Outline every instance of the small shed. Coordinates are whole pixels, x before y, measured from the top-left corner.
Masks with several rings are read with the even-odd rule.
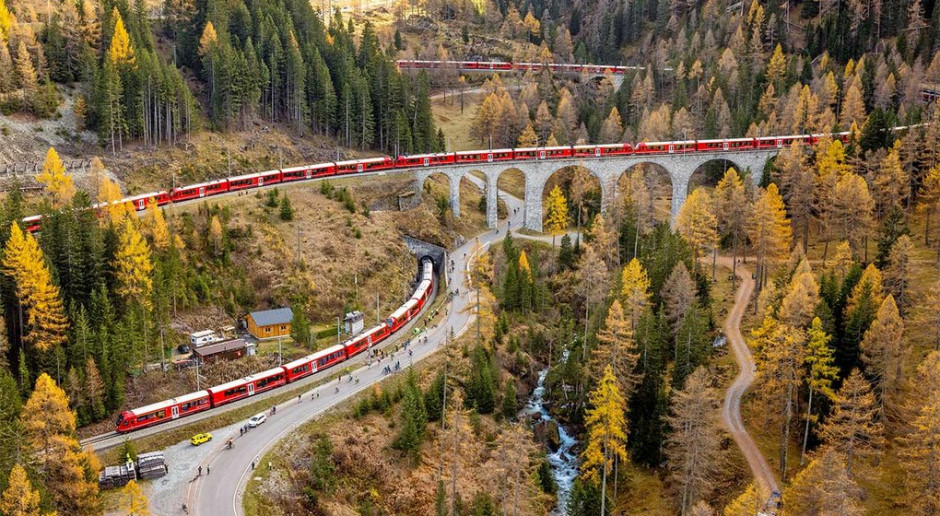
[[[287,307],[283,307],[275,309],[251,312],[247,317],[247,325],[249,333],[256,338],[260,340],[287,336],[291,333],[292,310]]]
[[[236,339],[203,346],[193,350],[192,354],[193,358],[201,364],[210,363],[219,360],[227,360],[238,359],[247,356],[254,355],[256,351],[255,343],[247,341],[243,339]]]
[[[344,320],[344,332],[351,335],[357,335],[363,331],[364,327],[364,315],[359,310],[345,314]]]

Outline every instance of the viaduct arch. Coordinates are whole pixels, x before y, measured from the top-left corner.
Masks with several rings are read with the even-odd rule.
[[[478,171],[485,176],[485,193],[487,201],[487,224],[494,229],[497,224],[497,184],[500,174],[506,170],[515,169],[521,171],[525,178],[524,212],[525,228],[535,231],[542,231],[542,197],[545,186],[550,176],[561,169],[573,166],[583,167],[599,180],[601,187],[601,212],[605,211],[617,195],[617,184],[622,174],[637,165],[647,163],[658,165],[667,171],[672,185],[671,220],[674,221],[688,194],[689,183],[693,173],[701,166],[711,161],[722,160],[742,171],[750,170],[752,181],[757,185],[767,161],[778,153],[778,148],[736,152],[700,152],[696,153],[648,156],[640,155],[597,158],[546,160],[527,162],[457,165],[443,167],[415,169],[418,191],[432,174],[439,173],[448,176],[451,208],[455,217],[460,218],[460,180],[472,171]]]

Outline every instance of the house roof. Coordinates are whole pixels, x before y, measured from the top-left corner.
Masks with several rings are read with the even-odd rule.
[[[292,309],[285,307],[281,308],[251,312],[249,315],[257,326],[266,326],[291,323],[292,317]]]
[[[245,348],[254,344],[249,343],[242,339],[234,339],[193,349],[193,353],[201,357],[205,357],[228,351]]]

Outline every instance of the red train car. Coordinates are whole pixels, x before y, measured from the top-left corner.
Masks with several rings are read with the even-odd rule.
[[[606,144],[598,145],[597,147],[599,151],[599,156],[614,155],[626,155],[633,154],[634,150],[633,146],[628,143],[618,143],[614,144]]]
[[[229,179],[229,191],[239,190],[260,187],[267,185],[280,183],[282,180],[281,171],[276,169],[267,171],[244,175],[234,177]]]
[[[601,157],[601,150],[600,146],[594,145],[577,145],[572,147],[572,157]]]
[[[280,386],[287,383],[287,376],[283,367],[272,369],[217,386],[208,389],[212,406],[215,407],[245,398]]]
[[[173,202],[179,202],[192,199],[201,198],[227,192],[229,184],[228,179],[222,179],[209,182],[196,184],[173,189],[169,193],[170,197]]]
[[[403,168],[422,167],[453,164],[455,161],[455,155],[452,153],[436,153],[434,154],[408,155],[398,156],[394,163],[394,168]]]
[[[333,163],[320,164],[296,167],[281,170],[281,182],[286,182],[311,179],[330,176],[335,172],[335,167]]]
[[[320,351],[311,356],[315,364],[318,371],[329,367],[346,359],[345,348],[343,345],[339,344]]]
[[[135,409],[122,412],[117,419],[116,430],[121,433],[139,429],[182,417],[211,408],[210,397],[208,391],[200,391]]]
[[[318,371],[312,354],[307,356],[290,362],[283,366],[288,382],[292,382],[313,374]]]

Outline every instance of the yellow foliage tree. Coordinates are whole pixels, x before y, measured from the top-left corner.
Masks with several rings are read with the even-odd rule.
[[[844,466],[844,456],[835,449],[825,448],[808,466],[795,477],[785,494],[788,514],[808,515],[813,514],[823,515],[860,516],[865,513],[861,501],[861,492],[854,480],[848,475]]]
[[[599,475],[602,481],[601,514],[605,514],[607,476],[612,466],[615,457],[621,461],[627,461],[626,445],[627,439],[627,430],[625,414],[626,404],[611,367],[607,366],[602,377],[595,390],[591,392],[589,397],[591,408],[587,410],[585,421],[588,431],[587,445],[582,455],[584,459],[581,465],[582,477],[589,481],[596,481]]]
[[[518,263],[520,271],[528,275],[528,280],[531,281],[532,277],[532,273],[527,256],[524,250],[522,250],[519,256]]]
[[[53,197],[53,205],[58,208],[63,206],[70,202],[76,191],[72,176],[66,173],[65,168],[58,154],[53,147],[50,147],[47,152],[42,172],[36,178]]]
[[[607,366],[611,367],[621,392],[625,398],[629,398],[640,378],[634,371],[639,356],[637,352],[634,337],[634,333],[619,301],[615,299],[612,303],[605,321],[605,328],[596,333],[600,345],[592,351],[590,369],[596,380],[600,381]]]
[[[546,228],[553,236],[563,233],[567,227],[569,222],[567,201],[560,187],[557,184],[550,192],[547,201],[547,213]]]
[[[811,322],[819,300],[819,287],[806,259],[801,262],[801,269],[795,273],[790,283],[788,291],[784,297],[778,310],[778,318],[782,323],[798,328],[805,327]]]
[[[150,516],[149,501],[136,481],[130,480],[121,491],[120,498],[120,510],[128,516]]]
[[[7,243],[2,264],[6,273],[14,279],[18,298],[27,315],[26,322],[28,327],[23,336],[23,340],[42,352],[46,351],[65,342],[67,337],[68,321],[58,287],[54,284],[51,273],[45,262],[43,253],[32,234],[23,232],[15,222],[11,227],[11,235]]]
[[[696,261],[703,255],[705,251],[715,247],[718,241],[717,224],[717,219],[711,208],[711,200],[709,195],[704,189],[700,188],[693,191],[684,202],[676,218],[676,229],[689,243],[692,248],[693,254]]]
[[[117,183],[107,178],[103,178],[98,193],[98,202],[106,205],[106,209],[111,223],[117,225],[123,223],[124,219],[133,211],[129,212],[125,203],[121,202],[122,196],[120,188]]]
[[[80,516],[100,514],[96,479],[99,465],[92,452],[83,450],[75,437],[76,416],[69,408],[67,394],[44,372],[37,379],[34,390],[24,407],[20,417],[24,432],[25,447],[30,458],[40,464],[39,468],[56,507],[63,514]]]
[[[900,439],[900,456],[903,468],[906,474],[904,500],[908,505],[913,515],[920,516],[937,515],[940,511],[940,352],[934,351],[928,355],[918,367],[916,378],[912,383],[915,393],[910,397],[913,416],[910,423],[910,434]]]
[[[621,296],[623,300],[625,311],[629,317],[631,330],[635,329],[638,321],[644,309],[648,306],[650,299],[649,289],[650,283],[647,272],[640,262],[634,257],[624,268],[621,275],[622,284],[621,291]]]
[[[0,513],[9,516],[40,516],[40,497],[38,491],[33,489],[31,484],[23,467],[16,463],[12,469],[9,476],[8,487],[3,493],[0,499]]]
[[[538,141],[537,136],[530,122],[524,129],[518,138],[517,143],[519,147],[535,147],[538,145]]]
[[[753,516],[759,513],[765,501],[758,488],[752,481],[748,486],[741,494],[727,505],[722,512],[723,516]]]
[[[826,445],[839,451],[844,456],[844,469],[851,476],[853,463],[858,458],[865,458],[876,454],[884,443],[884,427],[877,418],[877,406],[869,384],[857,369],[853,369],[836,395],[832,411],[822,428],[821,436]]]
[[[114,260],[114,264],[119,285],[117,292],[129,302],[136,302],[149,310],[152,306],[152,276],[153,264],[151,260],[151,250],[149,246],[129,219],[125,219],[124,227],[120,235],[119,247]]]
[[[766,75],[768,83],[775,84],[781,79],[786,71],[786,60],[783,54],[781,45],[778,43],[768,63],[766,71]]]
[[[762,285],[766,275],[767,261],[776,259],[784,255],[788,251],[791,240],[792,232],[783,201],[775,184],[771,183],[755,202],[749,230],[749,235],[757,254],[758,266],[757,276],[759,289]]]
[[[807,333],[807,343],[805,355],[805,363],[810,371],[807,379],[808,389],[808,403],[804,418],[806,422],[804,432],[803,447],[801,453],[801,464],[802,466],[808,443],[810,425],[818,420],[817,416],[813,412],[814,393],[818,392],[831,400],[836,396],[832,388],[832,381],[838,378],[838,368],[834,364],[833,348],[828,345],[832,338],[823,329],[822,320],[815,316]]]
[[[134,67],[135,59],[134,51],[131,45],[130,39],[119,11],[115,6],[112,12],[112,16],[115,20],[115,24],[111,41],[107,55],[108,58],[114,65]]]
[[[893,296],[889,294],[882,302],[874,320],[866,332],[860,345],[862,358],[866,366],[866,375],[872,378],[873,386],[878,398],[881,412],[893,412],[899,402],[900,390],[902,386],[902,368],[904,324]]]
[[[4,0],[0,0],[0,36],[2,36],[4,40],[8,39],[10,35],[10,31],[15,21],[15,19],[6,6]]]
[[[164,250],[168,248],[170,243],[170,235],[166,221],[162,211],[158,206],[154,198],[148,199],[147,209],[150,216],[149,220],[151,224],[153,241],[154,247],[160,250]]]

